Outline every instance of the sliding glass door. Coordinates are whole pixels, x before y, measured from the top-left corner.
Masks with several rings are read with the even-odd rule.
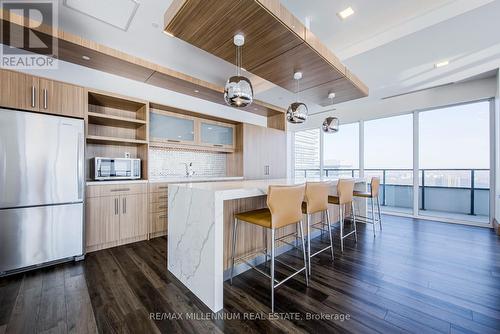
[[[490,134],[489,127],[490,105],[488,101],[480,102],[419,112],[419,209],[418,214],[428,216],[488,223],[489,219],[489,194]]]

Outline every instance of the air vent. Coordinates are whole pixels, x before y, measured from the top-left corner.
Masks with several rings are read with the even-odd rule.
[[[134,0],[105,0],[107,1],[99,0],[64,0],[64,6],[71,9],[88,16],[122,30],[127,31],[136,12],[139,6],[138,2]]]
[[[454,84],[454,82],[450,82],[450,83],[443,84],[417,90],[407,92],[399,94],[383,97],[382,96],[381,100],[384,100],[402,96],[419,92],[437,88],[452,85]]]

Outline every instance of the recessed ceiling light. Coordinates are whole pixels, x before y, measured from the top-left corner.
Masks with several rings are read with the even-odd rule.
[[[347,8],[337,13],[337,14],[340,18],[344,20],[345,19],[353,14],[354,14],[354,9],[353,11],[352,7],[347,7]]]
[[[435,64],[435,68],[438,68],[443,67],[449,65],[449,61],[447,60],[446,60]]]
[[[83,55],[82,58],[84,60],[89,61],[91,58],[89,56]]]
[[[194,90],[195,93],[199,93],[199,90]]]
[[[211,130],[212,130],[212,127],[209,127],[206,129]]]
[[[171,33],[167,31],[164,30],[163,32],[165,32],[163,33],[170,37],[174,37],[173,33]]]

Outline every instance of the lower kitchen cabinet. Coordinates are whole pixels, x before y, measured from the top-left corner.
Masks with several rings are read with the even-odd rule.
[[[131,195],[124,195],[120,196],[121,205],[120,220],[120,239],[122,240],[139,236],[147,235],[148,231],[147,220],[147,194],[133,194]]]
[[[86,247],[89,248],[96,247],[118,241],[120,237],[120,217],[117,211],[117,205],[118,197],[97,197],[95,198],[88,198],[85,205],[86,223]]]
[[[164,183],[150,183],[149,188],[149,237],[152,238],[162,236],[167,234],[168,222],[168,184]]]
[[[89,252],[147,239],[148,235],[148,203],[147,184],[127,186],[117,184],[116,186],[104,185],[106,186],[93,185],[87,187],[86,210],[86,250]]]

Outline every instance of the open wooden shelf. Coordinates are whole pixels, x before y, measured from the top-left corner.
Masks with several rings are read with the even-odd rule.
[[[130,139],[114,137],[98,136],[94,135],[87,135],[87,142],[90,143],[96,144],[117,145],[123,145],[130,146],[147,144],[149,142],[145,140],[131,139]]]
[[[111,115],[101,113],[91,112],[87,112],[89,123],[106,126],[118,127],[123,128],[136,129],[147,124],[146,120],[134,119],[130,118]]]

